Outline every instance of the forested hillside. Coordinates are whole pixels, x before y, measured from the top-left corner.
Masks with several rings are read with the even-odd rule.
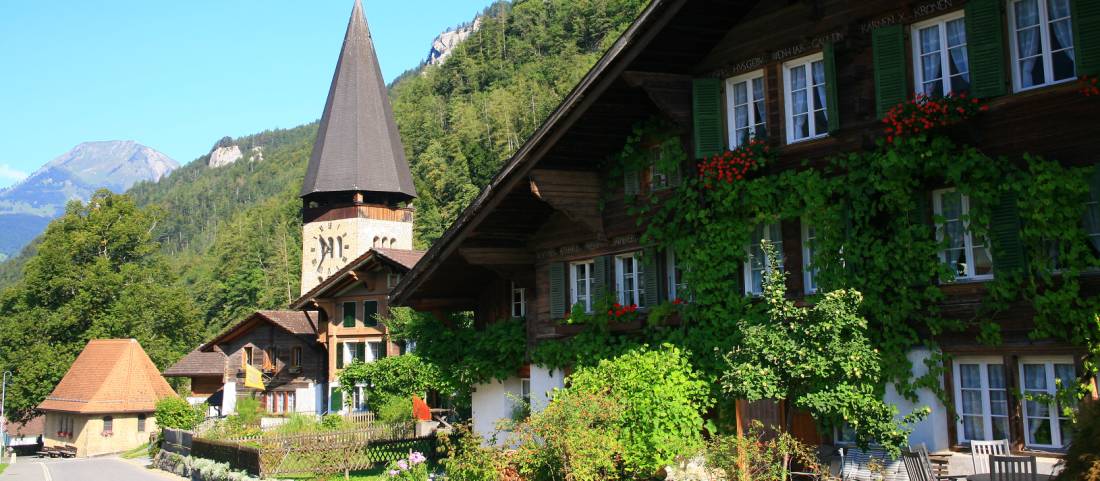
[[[416,201],[416,246],[423,249],[436,239],[643,8],[645,0],[523,0],[497,3],[484,11],[480,28],[458,47],[443,65],[423,66],[421,71],[403,75],[391,88],[391,98],[419,195]],[[120,282],[89,291],[95,296],[117,299],[121,290],[144,284],[160,299],[185,295],[186,305],[177,309],[198,319],[176,319],[176,326],[192,331],[145,348],[162,369],[194,344],[258,308],[283,308],[298,294],[301,240],[298,192],[316,131],[316,122],[291,129],[271,131],[227,141],[240,147],[244,157],[227,166],[210,168],[205,156],[177,170],[159,182],[137,184],[127,192],[139,211],[134,225],[145,225],[160,253],[142,253],[142,265],[151,265],[164,275],[142,277],[141,283]],[[45,376],[36,388],[19,394],[16,410],[33,407],[35,396],[44,396],[65,370],[53,365],[67,366],[88,337],[102,334],[77,316],[64,319],[80,326],[64,337],[34,329],[35,316],[14,313],[42,307],[32,290],[67,271],[44,270],[33,246],[0,267],[0,285],[7,285],[0,306],[0,342],[18,339],[29,344],[28,356],[39,344],[64,346],[36,376]],[[120,314],[111,310],[111,335],[122,336],[149,326],[129,318],[115,323]],[[0,356],[0,369],[19,370],[17,355]],[[19,275],[36,271],[34,284]],[[82,225],[76,214],[66,217],[74,225]],[[127,273],[128,261],[112,270]],[[95,229],[86,235],[108,235]],[[319,113],[324,99],[316,99]],[[65,278],[77,283],[79,276]],[[35,336],[16,335],[33,331]]]

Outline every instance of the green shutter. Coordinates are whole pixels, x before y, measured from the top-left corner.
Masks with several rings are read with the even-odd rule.
[[[378,301],[363,301],[364,311],[364,324],[369,327],[376,327],[378,324],[377,319],[375,316],[378,311]]]
[[[638,170],[634,170],[629,166],[624,167],[627,169],[624,173],[624,194],[629,197],[638,195],[640,191],[640,176]]]
[[[336,348],[336,368],[341,370],[344,366],[344,353],[343,349],[344,349],[343,343],[338,342],[335,344]]]
[[[693,80],[693,117],[695,154],[695,158],[706,158],[720,153],[724,149],[720,81],[716,78],[703,78]]]
[[[664,301],[659,284],[660,278],[658,264],[658,256],[655,248],[648,248],[644,250],[642,258],[645,300],[645,306],[655,306]]]
[[[872,37],[875,86],[876,112],[880,119],[893,107],[905,101],[908,96],[907,73],[904,31],[902,25],[893,25],[873,30]]]
[[[561,319],[565,317],[566,305],[566,267],[564,262],[552,262],[549,267],[550,272],[549,301],[550,314],[552,319]]]
[[[835,56],[835,47],[834,43],[830,42],[824,45],[823,50],[823,61],[825,73],[826,89],[826,111],[829,133],[836,133],[840,128],[841,124],[839,114],[838,84],[837,80]]]
[[[991,220],[990,233],[993,244],[992,256],[994,265],[994,272],[1007,273],[1021,270],[1026,266],[1024,248],[1020,235],[1021,225],[1017,207],[1017,197],[1015,193],[1003,193],[991,212]]]
[[[614,260],[612,256],[601,256],[594,259],[591,289],[591,294],[593,303],[600,298],[609,294],[613,286],[612,278],[614,274],[614,268],[613,264]]]
[[[343,302],[342,305],[343,327],[355,327],[355,318],[356,302]]]
[[[332,389],[330,397],[330,402],[329,411],[340,411],[343,407],[342,391],[338,387]]]
[[[1073,25],[1076,66],[1078,75],[1100,75],[1100,3],[1096,0],[1073,0],[1071,8]]]
[[[968,57],[971,81],[971,93],[978,97],[993,97],[1005,94],[1005,57],[1003,44],[1004,22],[1001,12],[1002,0],[969,0],[965,6],[965,20],[967,39]]]

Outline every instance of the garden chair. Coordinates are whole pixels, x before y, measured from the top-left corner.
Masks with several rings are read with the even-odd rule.
[[[1035,456],[1006,456],[992,455],[990,457],[991,477],[992,481],[1035,481],[1038,479],[1037,474],[1037,461]]]
[[[1011,454],[1008,440],[996,440],[994,441],[970,441],[971,451],[975,474],[991,473],[989,457],[993,455],[1003,456]]]
[[[910,481],[937,481],[959,479],[965,479],[967,475],[936,475],[934,471],[926,448],[923,444],[914,449],[903,450],[902,459]]]
[[[903,461],[891,459],[884,449],[874,447],[867,450],[852,447],[841,453],[842,461],[840,476],[841,480],[846,481],[909,481]]]

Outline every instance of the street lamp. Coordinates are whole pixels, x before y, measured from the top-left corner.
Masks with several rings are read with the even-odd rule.
[[[12,376],[11,371],[5,371],[2,376],[2,380],[0,380],[0,459],[2,459],[6,446],[7,435],[6,434],[6,413],[5,409],[6,403],[6,385]]]

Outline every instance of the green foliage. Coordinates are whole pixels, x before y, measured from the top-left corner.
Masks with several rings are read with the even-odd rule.
[[[416,339],[416,355],[424,362],[439,367],[439,386],[449,386],[462,396],[468,396],[469,386],[495,379],[502,380],[514,374],[524,361],[526,350],[526,337],[525,322],[521,319],[512,319],[495,322],[484,326],[476,326],[470,313],[458,313],[451,315],[446,324],[426,313],[419,313],[407,308],[397,308],[391,311],[393,318],[386,323],[393,331],[396,338]]]
[[[21,281],[0,293],[0,345],[6,346],[0,353],[0,370],[11,370],[16,377],[8,390],[7,407],[16,419],[26,418],[54,387],[89,340],[97,338],[136,338],[159,368],[164,368],[199,342],[198,312],[187,291],[175,285],[173,272],[157,251],[157,246],[150,233],[164,214],[158,209],[139,209],[129,197],[100,190],[85,204],[70,202],[63,216],[52,222],[38,244],[35,256],[28,261]]]
[[[535,414],[526,422],[519,424],[513,431],[513,442],[518,443],[514,461],[522,475],[532,481],[547,481],[563,479],[571,481],[596,481],[622,479],[620,460],[624,452],[621,440],[623,407],[609,396],[587,392],[558,391],[553,400],[544,410]]]
[[[908,432],[894,421],[896,409],[885,403],[876,388],[880,385],[880,359],[868,336],[867,322],[859,312],[862,294],[853,290],[838,290],[827,293],[811,307],[802,307],[787,298],[786,274],[778,262],[778,253],[773,245],[765,241],[763,250],[769,262],[765,275],[763,300],[766,310],[765,316],[745,318],[737,322],[740,340],[726,357],[729,366],[722,378],[723,389],[731,398],[751,401],[768,400],[786,400],[790,407],[805,410],[821,421],[848,421],[863,444],[875,441],[898,453],[908,440]],[[793,412],[787,409],[785,430],[789,430]]]
[[[754,422],[745,435],[726,435],[716,436],[707,442],[705,454],[707,467],[725,473],[724,479],[735,481],[786,481],[791,466],[797,466],[800,473],[828,474],[828,467],[819,464],[816,450],[812,447],[804,444],[788,432],[767,432],[759,422]]]
[[[453,434],[443,434],[439,436],[443,452],[446,453],[446,458],[441,461],[449,479],[465,481],[500,481],[504,472],[508,469],[509,461],[500,449],[482,445],[482,438],[474,433],[465,425],[459,425]]]
[[[320,426],[326,430],[338,430],[344,428],[346,423],[343,417],[337,414],[325,414],[321,419]]]
[[[422,481],[428,479],[428,468],[426,456],[422,453],[413,451],[405,458],[389,464],[387,472],[392,480],[399,481]]]
[[[368,363],[356,361],[345,367],[339,376],[341,386],[353,386],[366,385],[371,396],[394,396],[408,399],[415,395],[424,398],[429,389],[444,392],[450,392],[454,390],[441,382],[441,375],[437,365],[423,361],[419,355],[411,354],[387,357]],[[345,396],[351,396],[350,388],[345,388]]]
[[[1083,403],[1073,435],[1074,439],[1070,445],[1065,457],[1062,471],[1056,479],[1060,481],[1100,481],[1100,403],[1094,401]]]
[[[171,428],[185,430],[191,430],[205,419],[205,414],[208,408],[207,404],[192,406],[183,398],[172,396],[160,400],[156,403],[154,415],[158,426],[162,428]]]
[[[622,408],[619,424],[623,449],[622,460],[625,471],[646,476],[654,473],[663,466],[673,462],[676,456],[694,452],[702,443],[701,434],[704,426],[702,414],[712,404],[707,383],[690,365],[686,354],[680,348],[667,344],[658,349],[638,348],[612,359],[601,360],[596,366],[580,368],[570,377],[570,384],[566,392],[578,395],[601,396],[615,400]]]
[[[370,409],[375,412],[377,421],[388,424],[408,423],[414,421],[413,408],[411,397],[383,394],[376,394],[372,393],[370,400]]]

